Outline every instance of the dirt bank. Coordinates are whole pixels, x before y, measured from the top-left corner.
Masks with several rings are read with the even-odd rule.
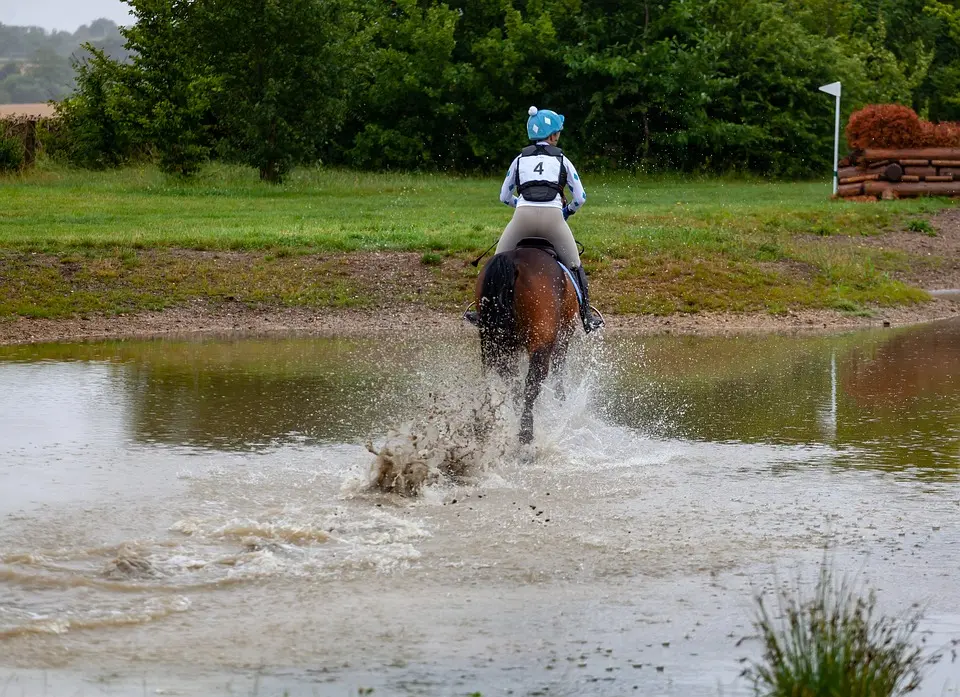
[[[389,253],[352,253],[329,259],[322,257],[297,257],[276,262],[288,266],[272,268],[267,276],[242,277],[244,284],[274,283],[306,266],[309,278],[322,278],[326,287],[337,281],[357,286],[375,309],[315,309],[304,307],[255,306],[230,300],[191,300],[164,311],[140,311],[118,315],[87,313],[58,319],[0,318],[0,344],[159,336],[288,333],[315,335],[471,335],[474,330],[460,319],[454,298],[467,298],[472,281],[463,274],[464,261],[445,257],[438,266],[423,265],[418,254],[394,252]],[[960,209],[948,209],[931,219],[933,234],[898,229],[874,236],[834,235],[827,244],[877,247],[904,253],[910,258],[909,268],[893,275],[905,283],[937,294],[930,303],[889,308],[870,308],[870,317],[829,310],[795,310],[783,314],[706,312],[660,316],[633,314],[607,315],[608,333],[618,332],[711,334],[742,331],[817,331],[912,324],[960,315],[960,291],[939,295],[939,291],[960,289]],[[193,266],[202,263],[238,272],[250,265],[245,253],[210,253],[185,250],[165,255]],[[619,289],[614,278],[600,275],[596,282],[599,308],[609,307]],[[52,258],[44,262],[33,262],[41,272],[44,264],[64,267],[66,262]],[[149,268],[163,264],[148,258],[142,266]],[[94,285],[87,289],[94,294],[108,290]],[[231,297],[226,290],[219,297]],[[153,280],[162,285],[168,280]]]
[[[471,336],[475,330],[462,321],[458,313],[413,308],[377,311],[314,311],[301,308],[251,308],[235,303],[218,304],[195,302],[188,306],[169,310],[111,317],[97,316],[61,319],[17,319],[0,321],[0,343],[8,344],[113,338],[140,338],[208,335],[215,336],[250,334],[293,333],[318,336],[342,335],[363,336]],[[719,313],[704,313],[663,317],[636,315],[607,315],[607,332],[710,334],[750,331],[806,332],[903,325],[960,316],[959,296],[954,299],[940,298],[921,306],[877,310],[874,317],[859,317],[832,311],[817,310],[790,312],[784,315]]]

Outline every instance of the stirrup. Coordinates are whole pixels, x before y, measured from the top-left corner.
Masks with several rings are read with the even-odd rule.
[[[590,314],[589,321],[585,316],[583,319],[583,324],[585,333],[589,333],[605,326],[605,320],[602,314],[595,307],[591,305],[588,310]]]
[[[473,302],[466,309],[463,313],[462,318],[469,323],[475,326],[479,327],[479,314],[477,310],[473,309],[477,303]]]

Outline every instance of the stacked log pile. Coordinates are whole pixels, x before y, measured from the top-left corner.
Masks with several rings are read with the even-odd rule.
[[[839,182],[837,196],[847,198],[865,196],[886,199],[922,196],[960,196],[960,148],[939,148],[898,149],[868,149],[855,152],[843,162],[838,172]]]

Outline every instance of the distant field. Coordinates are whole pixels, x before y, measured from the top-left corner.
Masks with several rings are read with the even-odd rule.
[[[55,112],[53,105],[44,103],[38,104],[0,104],[0,118],[8,116],[16,116],[20,115],[42,117],[46,117],[53,116]]]
[[[0,180],[0,279],[0,314],[61,315],[90,310],[121,311],[167,306],[199,296],[281,304],[373,306],[400,300],[452,306],[461,303],[476,271],[466,263],[496,241],[512,212],[497,201],[499,179],[429,174],[376,174],[329,170],[299,170],[280,188],[262,184],[252,171],[216,165],[189,182],[168,178],[150,167],[98,173],[42,167],[26,176]],[[597,299],[615,311],[665,314],[708,310],[783,312],[792,308],[833,308],[851,312],[869,312],[869,306],[921,302],[929,296],[896,280],[899,274],[938,260],[915,258],[904,250],[860,242],[942,209],[950,203],[933,199],[870,204],[829,201],[829,183],[787,183],[753,180],[586,174],[588,205],[570,221],[594,280]],[[414,267],[419,281],[403,281],[404,269]]]

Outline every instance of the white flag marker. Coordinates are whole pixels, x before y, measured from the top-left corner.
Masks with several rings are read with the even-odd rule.
[[[838,187],[838,156],[839,142],[840,112],[841,82],[834,82],[819,87],[819,90],[835,97],[835,140],[834,155],[833,178],[833,194],[836,195]]]

